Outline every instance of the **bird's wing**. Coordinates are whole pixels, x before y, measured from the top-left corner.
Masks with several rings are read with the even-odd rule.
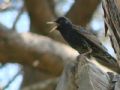
[[[94,34],[89,31],[88,31],[81,27],[75,26],[73,27],[77,29],[74,29],[81,35],[95,45],[104,51],[108,51],[107,50],[97,38]]]

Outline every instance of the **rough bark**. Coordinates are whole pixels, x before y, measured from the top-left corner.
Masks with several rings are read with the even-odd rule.
[[[120,0],[115,0],[115,3],[119,11],[120,11]]]
[[[117,56],[117,60],[120,68],[120,13],[118,7],[115,2],[117,0],[103,0],[103,7],[104,5],[103,9],[104,8],[105,22],[106,26],[105,31],[106,29],[106,35],[108,30],[109,30],[110,34],[111,43],[114,50]]]
[[[56,90],[111,90],[112,87],[111,86],[110,79],[108,75],[106,73],[101,70],[95,65],[89,61],[88,61],[84,55],[80,55],[78,60],[75,61],[77,62],[67,64],[61,77],[57,86]]]

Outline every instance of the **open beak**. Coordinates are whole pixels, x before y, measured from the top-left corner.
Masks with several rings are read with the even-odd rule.
[[[49,21],[51,22],[47,22],[47,24],[55,24],[55,22],[53,21]]]
[[[49,22],[46,23],[48,24],[53,24],[51,25],[55,24],[55,26],[49,31],[50,33],[56,30],[57,28],[57,23],[53,21]]]

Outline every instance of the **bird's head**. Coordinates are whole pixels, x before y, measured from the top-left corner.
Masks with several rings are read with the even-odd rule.
[[[65,28],[70,27],[72,23],[71,22],[70,20],[64,17],[60,17],[55,20],[51,22],[48,22],[48,24],[55,24],[55,27],[50,31],[59,30],[61,29],[59,28]]]
[[[59,18],[55,20],[55,24],[56,23],[59,25],[66,25],[71,24],[71,21],[68,19],[64,17],[59,17]]]

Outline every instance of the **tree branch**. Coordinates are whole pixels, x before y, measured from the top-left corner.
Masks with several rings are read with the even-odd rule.
[[[106,28],[106,34],[108,29],[109,30],[111,35],[110,37],[112,45],[117,56],[117,61],[119,65],[120,68],[120,13],[118,9],[118,7],[115,2],[117,0],[103,0],[104,15],[105,17],[105,23],[108,28]]]
[[[70,18],[72,21],[74,23],[78,25],[81,25],[85,27],[88,22],[89,24],[89,22],[91,19],[93,14],[97,7],[100,3],[100,0],[75,0],[75,3],[71,9],[67,14],[66,16]]]
[[[28,11],[30,18],[30,23],[31,21],[30,26],[30,31],[35,33],[45,35],[50,37],[54,39],[55,40],[60,41],[65,43],[65,42],[59,33],[56,31],[50,34],[49,35],[49,31],[50,31],[52,27],[51,25],[47,25],[46,22],[53,20],[55,17],[55,16],[53,12],[50,7],[50,5],[47,0],[37,0],[31,1],[33,0],[29,1],[31,0],[23,0],[25,1],[25,5]]]
[[[0,39],[1,37],[0,44],[0,62],[4,63],[11,62],[23,64],[28,65],[30,66],[46,72],[47,73],[49,73],[53,75],[60,75],[60,74],[63,69],[63,61],[65,61],[65,62],[70,60],[74,60],[77,54],[78,53],[71,48],[65,45],[54,41],[49,38],[43,36],[39,36],[35,34],[29,33],[19,33],[12,31],[9,30],[5,27],[1,25],[0,26]]]
[[[80,55],[77,61],[76,59],[76,62],[67,64],[65,67],[64,71],[60,79],[59,80],[59,84],[58,82],[57,86],[56,90],[112,90],[111,87],[110,79],[108,75],[101,70],[95,65],[86,59],[86,56],[82,55]]]
[[[42,82],[39,82],[31,85],[23,88],[22,90],[50,90],[54,90],[53,87],[54,86],[54,89],[56,85],[58,81],[58,78],[52,78],[54,79],[49,79]],[[50,89],[48,89],[48,88],[49,88]]]

